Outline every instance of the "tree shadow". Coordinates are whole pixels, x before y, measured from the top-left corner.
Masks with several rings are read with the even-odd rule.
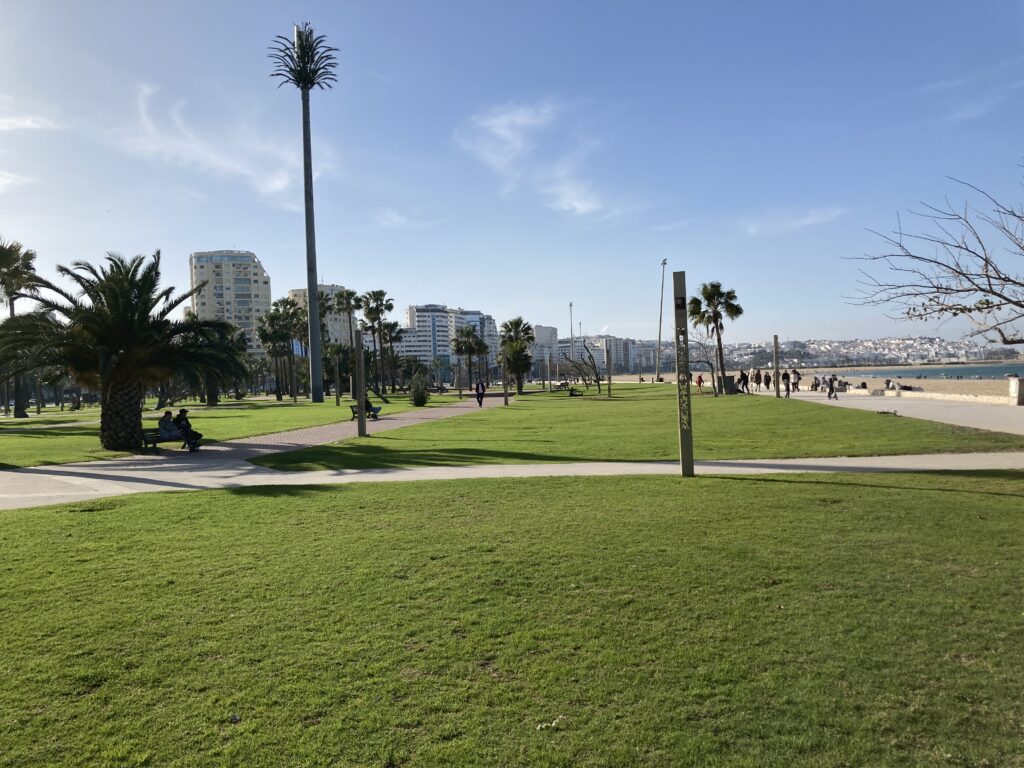
[[[768,476],[744,475],[715,475],[713,479],[737,483],[781,484],[807,486],[811,485],[834,486],[850,489],[863,487],[884,490],[933,492],[973,496],[983,495],[999,498],[1024,498],[1024,492],[1019,493],[985,490],[981,490],[976,487],[966,488],[949,488],[934,486],[909,485],[901,483],[865,482],[852,482],[835,479],[844,474],[862,478],[867,474],[873,474],[873,479],[881,475],[900,476],[908,474],[970,479],[1024,480],[1024,470],[952,470],[932,471],[910,470],[878,470],[867,472],[859,470],[853,472],[847,471],[829,475],[829,479],[819,479],[812,474],[802,474],[799,479],[780,474]]]

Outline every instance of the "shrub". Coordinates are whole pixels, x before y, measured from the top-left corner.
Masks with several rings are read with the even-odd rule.
[[[422,407],[427,404],[430,398],[429,385],[425,376],[421,373],[417,373],[412,379],[410,383],[409,393],[410,402],[417,407]]]

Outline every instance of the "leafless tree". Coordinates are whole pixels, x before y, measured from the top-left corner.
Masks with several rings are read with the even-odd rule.
[[[890,252],[860,258],[889,268],[885,275],[875,275],[864,269],[853,303],[871,306],[892,306],[898,308],[897,318],[913,320],[941,320],[964,317],[972,324],[973,330],[966,334],[1009,345],[1024,343],[1024,274],[1020,271],[1024,254],[1024,208],[1006,205],[975,186],[956,179],[950,179],[980,196],[985,201],[981,209],[967,202],[960,207],[953,206],[948,199],[942,207],[927,205],[913,215],[924,220],[928,231],[917,234],[907,234],[900,219],[896,231],[890,234],[878,233]]]

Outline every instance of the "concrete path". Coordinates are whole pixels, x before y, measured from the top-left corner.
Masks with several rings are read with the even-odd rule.
[[[1024,408],[1006,405],[947,400],[874,396],[863,394],[840,393],[838,400],[828,400],[825,392],[814,392],[804,389],[791,395],[792,399],[804,400],[832,406],[870,411],[895,411],[901,416],[909,417],[974,428],[1024,435]],[[756,394],[774,397],[774,392],[762,392]]]
[[[133,493],[281,485],[338,484],[365,482],[558,476],[675,475],[679,470],[676,462],[606,462],[492,465],[462,467],[427,467],[408,469],[348,470],[305,472],[281,472],[253,465],[246,460],[257,456],[333,442],[356,435],[356,423],[352,421],[213,444],[194,454],[172,450],[130,458],[0,471],[0,510],[65,503]],[[770,460],[697,461],[696,470],[699,475],[813,472],[890,472],[940,470],[1024,469],[1024,452]],[[476,411],[474,399],[455,404],[406,412],[368,422],[369,432],[374,433]],[[500,406],[501,397],[487,397],[485,407]],[[809,399],[818,393],[799,393],[799,399]],[[839,401],[840,408],[848,400],[856,403],[853,397]]]

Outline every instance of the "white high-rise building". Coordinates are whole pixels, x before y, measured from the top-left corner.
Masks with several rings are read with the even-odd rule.
[[[326,323],[328,339],[330,343],[347,345],[351,344],[350,327],[350,318],[345,314],[338,313],[332,310],[334,296],[346,288],[336,284],[321,284],[317,286],[319,292],[326,295],[332,304],[327,306],[321,305],[320,312]],[[295,301],[303,308],[307,308],[307,288],[289,290],[287,296]]]
[[[543,325],[534,325],[534,332],[535,340],[530,350],[535,369],[542,374],[546,371],[545,366],[548,359],[554,364],[558,356],[558,343],[557,328]]]
[[[498,330],[493,317],[479,311],[453,308],[438,304],[408,306],[406,313],[406,325],[395,351],[402,356],[414,356],[427,366],[433,366],[435,360],[440,360],[446,370],[456,359],[450,344],[462,327],[472,326],[489,347],[488,365],[496,365],[498,346]]]
[[[251,251],[221,250],[190,253],[190,281],[192,290],[205,283],[204,287],[192,296],[191,311],[197,318],[222,320],[232,323],[245,333],[248,352],[255,354],[264,353],[256,333],[259,318],[270,310],[271,294],[270,278],[257,257]]]
[[[436,304],[409,306],[406,311],[406,326],[402,332],[397,351],[400,355],[415,357],[428,367],[433,365],[435,360],[439,360],[446,371],[452,360],[451,340],[453,335],[449,309],[445,306]]]

